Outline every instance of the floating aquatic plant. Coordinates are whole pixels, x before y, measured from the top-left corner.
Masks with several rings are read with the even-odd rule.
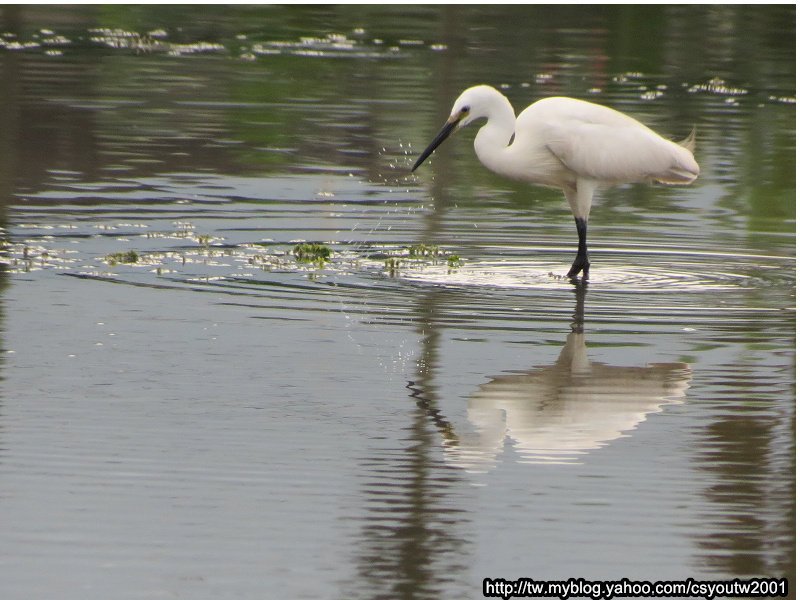
[[[389,275],[393,277],[397,275],[400,267],[401,262],[399,258],[393,257],[385,260],[384,265]]]
[[[113,253],[106,255],[105,260],[110,266],[114,266],[118,264],[136,264],[139,260],[139,254],[131,249],[130,251]]]
[[[458,255],[452,254],[453,255],[448,255],[447,259],[447,263],[449,268],[454,269],[459,267],[463,265],[463,262]]]
[[[301,243],[294,246],[292,253],[298,262],[307,263],[313,263],[321,266],[330,260],[332,254],[332,250],[324,244],[314,243]]]
[[[409,258],[434,258],[440,255],[440,251],[438,246],[421,243],[416,245],[411,246],[407,248]]]
[[[463,262],[459,256],[454,254],[450,254],[443,250],[437,245],[421,243],[404,248],[403,252],[385,259],[384,266],[386,272],[393,277],[399,274],[400,269],[404,266],[419,265],[426,262],[434,265],[439,264],[442,260],[446,261],[449,270],[451,271],[463,265]]]

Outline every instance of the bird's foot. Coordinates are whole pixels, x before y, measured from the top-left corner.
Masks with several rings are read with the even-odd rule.
[[[579,253],[566,276],[571,279],[576,279],[581,272],[583,273],[581,279],[585,281],[589,279],[589,273],[590,263],[586,254],[581,254]]]

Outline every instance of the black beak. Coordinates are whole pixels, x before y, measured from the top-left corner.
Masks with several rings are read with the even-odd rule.
[[[432,154],[441,143],[445,141],[450,134],[455,130],[459,123],[459,119],[452,122],[448,121],[425,150],[422,153],[414,165],[411,170],[413,172]]]

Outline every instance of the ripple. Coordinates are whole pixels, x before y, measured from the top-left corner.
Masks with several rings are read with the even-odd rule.
[[[307,264],[294,260],[291,243],[270,241],[233,243],[220,236],[200,235],[187,222],[173,223],[171,229],[158,230],[116,220],[109,230],[95,231],[96,221],[85,227],[56,229],[42,222],[19,226],[26,236],[7,245],[3,262],[11,272],[30,274],[48,270],[77,277],[162,290],[187,290],[217,294],[221,302],[277,311],[272,316],[259,312],[260,317],[290,320],[305,319],[315,312],[336,310],[348,313],[365,322],[408,326],[416,322],[417,308],[429,291],[446,290],[450,296],[439,318],[467,328],[514,328],[528,330],[534,322],[562,320],[572,311],[563,294],[573,289],[573,283],[563,275],[572,256],[558,246],[482,246],[480,252],[489,259],[459,259],[443,248],[432,256],[412,256],[409,247],[391,243],[330,242],[331,258],[323,264]],[[772,314],[779,318],[785,311],[774,299],[790,297],[794,282],[789,258],[755,254],[631,247],[596,250],[591,277],[593,318],[609,322],[668,323],[678,318],[685,326],[713,322],[721,324],[751,323]],[[111,250],[128,252],[135,260],[116,260]],[[757,300],[744,301],[740,293],[756,294]],[[235,234],[247,237],[247,230]]]
[[[788,258],[759,255],[687,252],[675,251],[604,251],[594,252],[596,258],[591,270],[590,281],[593,287],[614,292],[701,292],[737,290],[763,286],[766,272],[779,272],[790,263]],[[522,289],[551,289],[563,286],[568,279],[563,275],[569,263],[550,261],[490,259],[469,262],[455,269],[445,264],[425,264],[402,272],[401,277],[409,281],[434,285],[492,287]],[[646,265],[635,264],[640,254],[647,254]],[[725,270],[719,269],[719,265],[725,265]]]

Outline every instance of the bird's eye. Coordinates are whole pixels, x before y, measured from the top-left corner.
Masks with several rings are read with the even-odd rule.
[[[468,113],[470,109],[469,106],[465,106],[461,108],[460,112],[463,114],[464,114]]]

